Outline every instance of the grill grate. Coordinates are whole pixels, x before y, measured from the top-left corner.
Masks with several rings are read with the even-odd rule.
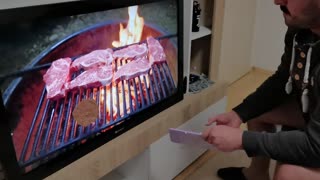
[[[65,98],[54,101],[45,99],[46,91],[44,87],[36,110],[35,111],[31,126],[25,141],[19,160],[19,164],[23,167],[29,166],[36,162],[56,156],[62,150],[67,148],[71,145],[83,142],[87,139],[111,128],[121,122],[129,116],[145,109],[171,95],[175,92],[176,88],[167,63],[165,62],[158,64],[154,64],[148,73],[128,80],[123,80],[116,83],[114,82],[110,85],[97,88],[80,89],[76,91],[69,92]],[[99,116],[94,123],[86,127],[79,126],[73,118],[71,114],[75,106],[83,99],[92,99],[96,101],[99,106]],[[129,60],[116,59],[115,68],[129,62]],[[72,79],[76,77],[77,74],[73,74]],[[125,95],[125,91],[130,92]]]

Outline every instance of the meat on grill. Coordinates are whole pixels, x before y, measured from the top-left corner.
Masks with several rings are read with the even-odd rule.
[[[122,80],[126,80],[139,76],[139,75],[147,73],[150,70],[151,66],[147,58],[145,57],[141,57],[143,58],[138,58],[137,60],[129,62],[129,63],[119,67],[118,71],[115,73],[114,78],[115,81]]]
[[[149,59],[151,64],[157,63],[161,62],[166,61],[166,56],[164,52],[163,48],[159,42],[159,41],[155,39],[152,37],[147,37],[147,41],[149,52]]]
[[[72,60],[69,58],[62,58],[52,62],[50,67],[45,74],[44,73],[43,79],[46,85],[47,94],[47,98],[50,99],[57,99],[65,96],[66,93],[65,84],[69,79],[69,77],[70,71],[69,71]]]
[[[107,49],[101,50],[97,50],[93,51],[88,54],[82,56],[78,58],[72,63],[71,68],[74,70],[78,70],[82,68],[86,70],[89,69],[97,67],[101,65],[108,65],[112,63],[113,59],[113,50],[109,48]]]
[[[113,53],[113,57],[116,58],[121,58],[132,59],[141,57],[146,56],[148,52],[147,46],[144,42],[143,44],[137,45],[132,45],[120,50],[118,50]]]
[[[82,73],[74,79],[66,84],[66,88],[70,90],[82,87],[88,88],[93,87],[98,87],[108,85],[111,83],[112,79],[112,74],[113,74],[112,70],[112,66],[110,65],[106,66],[105,64],[105,66],[101,66],[87,70]]]

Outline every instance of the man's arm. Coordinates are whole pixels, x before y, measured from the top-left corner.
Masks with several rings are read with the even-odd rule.
[[[290,96],[286,94],[285,89],[285,85],[288,80],[290,67],[291,58],[292,50],[293,40],[296,30],[292,29],[288,29],[285,38],[285,51],[281,58],[281,63],[278,67],[277,71],[262,84],[255,92],[250,95],[239,105],[233,109],[241,118],[245,122],[266,112],[270,110],[283,102],[283,101]]]
[[[248,156],[266,156],[276,160],[281,161],[287,163],[311,167],[320,167],[320,97],[319,93],[320,87],[320,66],[315,68],[315,74],[316,78],[313,95],[316,101],[315,106],[311,111],[310,115],[310,119],[304,131],[298,131],[300,130],[282,132],[274,133],[267,133],[251,132],[247,131],[243,132],[242,139],[242,145]]]
[[[319,120],[315,123],[309,123],[306,132],[297,130],[293,131],[286,131],[275,133],[262,133],[258,132],[248,131],[243,132],[242,140],[242,144],[244,149],[249,157],[259,156],[263,156],[271,158],[281,162],[299,165],[311,167],[320,167],[320,142],[319,144],[320,136],[320,125]]]

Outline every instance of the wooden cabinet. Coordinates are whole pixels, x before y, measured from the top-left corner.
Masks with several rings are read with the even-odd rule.
[[[141,153],[130,160],[121,165],[110,173],[103,177],[101,180],[113,179],[114,180],[157,180],[172,179],[176,176],[187,167],[194,161],[202,154],[206,151],[206,149],[197,147],[187,146],[189,145],[178,144],[171,142],[168,133],[153,143],[145,150]],[[204,125],[207,121],[208,117],[214,113],[216,114],[224,112],[226,107],[226,97],[222,98],[218,101],[194,116],[183,124],[177,127],[177,128],[185,130],[189,130],[197,132],[202,132]]]
[[[174,144],[168,140],[168,128],[178,128],[200,131],[209,114],[213,112],[219,113],[225,111],[226,100],[225,96],[226,90],[226,84],[218,82],[199,93],[186,96],[184,100],[165,110],[139,125],[133,128],[121,135],[91,152],[46,178],[54,180],[59,179],[98,179],[105,176],[103,179],[107,179],[112,175],[121,179],[137,179],[141,180],[145,177],[145,173],[148,172],[148,177],[152,176],[157,179],[159,173],[164,172],[162,168],[157,170],[157,158],[164,157],[160,165],[163,168],[170,168],[174,165],[176,167],[169,173],[164,175],[164,177],[171,177],[177,175],[193,161],[200,156],[203,150],[199,149],[192,151],[185,149],[185,146],[181,146]],[[169,151],[172,151],[172,155],[164,153]],[[155,159],[150,159],[152,153]],[[135,177],[129,175],[135,173]],[[179,163],[173,164],[174,161]]]

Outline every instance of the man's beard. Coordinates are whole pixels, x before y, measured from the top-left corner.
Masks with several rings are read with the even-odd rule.
[[[280,6],[281,11],[286,14],[290,15],[290,13],[286,6]]]
[[[310,17],[302,17],[298,18],[293,16],[284,15],[285,22],[287,26],[299,28],[312,28],[318,26],[319,28],[320,23],[319,18],[314,17],[316,16]]]
[[[286,6],[280,6],[281,11],[284,13],[284,17],[286,25],[289,26],[299,28],[311,28],[315,26],[319,26],[320,24],[320,13],[318,13],[320,10],[315,6],[309,5],[310,8],[304,10],[302,14],[305,16],[298,17],[291,14],[291,13]]]

